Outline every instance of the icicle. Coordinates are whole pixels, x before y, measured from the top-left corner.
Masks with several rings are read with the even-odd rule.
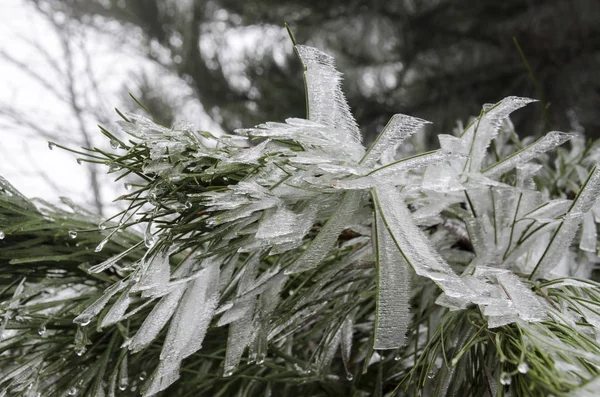
[[[394,349],[403,347],[405,343],[405,337],[410,319],[409,305],[410,297],[410,271],[407,263],[395,244],[377,210],[375,227],[376,231],[377,261],[377,286],[374,349]]]

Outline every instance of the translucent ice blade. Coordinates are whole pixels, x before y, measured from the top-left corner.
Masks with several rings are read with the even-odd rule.
[[[468,166],[467,170],[471,172],[476,172],[480,171],[482,162],[489,144],[495,137],[503,121],[514,111],[530,103],[536,101],[529,98],[507,97],[501,101],[485,111],[485,113],[470,126],[461,137],[465,142],[471,142],[470,156],[471,156],[467,162]]]
[[[351,354],[353,338],[354,320],[354,313],[351,313],[344,321],[341,328],[341,350],[342,360],[348,377],[352,376],[351,369]]]
[[[563,256],[567,251],[574,238],[584,214],[590,210],[596,201],[600,192],[600,170],[596,165],[590,173],[587,180],[585,181],[578,194],[564,218],[555,231],[548,246],[529,277],[531,280],[538,271],[542,274],[552,270],[559,263]]]
[[[338,328],[333,335],[330,331],[330,333],[326,333],[321,342],[322,349],[317,360],[317,364],[319,368],[319,372],[323,373],[327,371],[331,365],[331,364],[340,345],[341,335],[341,328]]]
[[[161,299],[146,318],[137,332],[130,342],[129,349],[135,354],[150,344],[156,337],[172,316],[176,309],[188,284],[181,284],[168,294]]]
[[[256,298],[253,296],[247,300],[248,308],[241,318],[233,322],[229,325],[229,329],[224,366],[224,376],[228,376],[232,374],[238,366],[244,351],[251,341],[254,329],[254,324],[253,320],[256,303]],[[244,273],[238,284],[238,289],[237,293],[240,297],[254,282],[258,271],[258,267],[260,263],[262,252],[259,251],[253,254],[247,261],[245,265]]]
[[[449,296],[455,298],[468,298],[473,294],[468,287],[453,271],[450,267],[432,246],[423,233],[416,225],[413,220],[410,212],[397,189],[391,186],[379,186],[372,189],[373,200],[379,215],[401,254],[418,275],[430,278]]]
[[[268,154],[267,147],[270,143],[270,139],[268,139],[255,146],[248,148],[243,148],[233,157],[224,159],[222,163],[227,164],[231,163],[234,164],[254,164],[259,165],[258,160],[262,157]]]
[[[182,359],[196,352],[200,348],[217,303],[216,287],[218,286],[218,262],[208,259],[203,263],[206,267],[201,270],[202,274],[189,285],[178,307],[170,324],[160,356],[161,364],[151,379],[150,383],[160,383],[160,388],[151,386],[148,388],[159,391],[169,386],[174,378],[173,374],[178,374]]]
[[[598,239],[596,225],[593,214],[590,210],[584,215],[581,236],[579,247],[581,250],[589,252],[597,252],[597,247]]]
[[[545,307],[540,303],[540,298],[515,275],[509,272],[505,272],[497,274],[497,279],[504,289],[509,298],[512,302],[514,308],[521,319],[529,322],[536,321],[541,321],[545,319],[547,312]]]
[[[143,271],[140,280],[136,286],[136,290],[160,289],[168,283],[170,278],[170,270],[169,255],[166,249],[160,249],[159,251],[155,252],[148,258],[144,258]]]
[[[194,303],[194,294],[190,292],[191,299],[190,303],[195,310],[194,314],[187,314],[188,320],[193,320],[194,324],[191,331],[191,335],[188,342],[182,349],[182,357],[186,358],[200,349],[206,333],[219,300],[218,288],[219,274],[219,264],[215,262],[208,267],[204,276],[204,280],[196,280],[196,283],[202,283],[205,293],[205,303],[204,307],[198,307],[197,301]],[[197,292],[196,296],[200,293]]]
[[[296,45],[297,52],[305,68],[304,73],[307,95],[308,119],[326,125],[343,132],[344,136],[337,137],[341,139],[346,138],[358,143],[362,141],[362,135],[350,110],[341,86],[342,74],[336,70],[333,57],[326,54],[315,48],[302,45]]]
[[[405,336],[410,318],[409,308],[410,294],[410,271],[408,265],[395,244],[380,216],[377,213],[375,222],[376,234],[377,258],[377,286],[374,349],[394,349],[402,347],[405,343]]]
[[[123,291],[120,297],[115,302],[107,313],[102,320],[100,326],[102,328],[116,323],[120,321],[124,317],[126,311],[129,306],[131,300],[129,294],[131,287]]]
[[[529,146],[518,151],[489,167],[483,171],[484,175],[489,178],[497,178],[508,171],[537,157],[541,154],[563,144],[574,137],[574,134],[556,131],[552,131]]]
[[[380,158],[383,153],[390,148],[394,148],[401,144],[404,140],[420,130],[424,126],[430,122],[417,118],[401,114],[397,114],[392,117],[361,160],[360,163],[368,167],[373,166]]]
[[[256,236],[258,239],[271,239],[294,232],[298,220],[294,212],[283,206],[282,206],[266,213],[264,218],[260,223]]]
[[[127,284],[121,281],[114,284],[107,288],[102,296],[93,303],[88,307],[79,315],[72,321],[82,326],[88,325],[93,317],[97,316],[100,312],[106,305],[111,298],[117,293],[125,288]]]
[[[302,254],[291,266],[286,272],[286,274],[298,273],[315,268],[329,253],[334,246],[341,232],[348,226],[351,221],[352,217],[358,209],[362,196],[362,192],[358,191],[345,192],[335,211],[330,217],[322,228],[318,235],[313,239],[307,248]]]
[[[431,165],[438,164],[449,159],[451,155],[442,151],[436,150],[405,158],[383,166],[376,169],[370,172],[364,177],[352,179],[345,179],[335,182],[334,187],[340,189],[366,189],[378,185],[391,184],[394,180],[398,178],[398,174],[404,172]]]

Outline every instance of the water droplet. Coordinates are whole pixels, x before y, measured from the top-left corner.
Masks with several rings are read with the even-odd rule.
[[[432,371],[431,371],[427,374],[427,378],[432,379],[435,375],[436,374]]]
[[[520,363],[517,368],[518,372],[522,373],[523,374],[527,373],[529,369],[528,364],[523,362],[524,363]]]
[[[127,192],[128,191],[131,189],[132,185],[129,183],[124,183],[124,188]]]
[[[346,375],[346,377],[348,381],[352,381],[354,378],[352,373],[348,372]]]
[[[142,371],[139,376],[139,380],[142,381],[144,381],[146,379],[147,375],[148,374],[144,371]]]
[[[263,354],[259,354],[258,356],[257,354],[256,363],[258,365],[262,365],[264,363],[265,359],[265,355]]]
[[[104,247],[108,241],[108,239],[105,239],[101,241],[95,249],[95,250],[93,251],[98,252],[102,251]]]
[[[76,395],[78,391],[77,388],[73,387],[71,387],[68,391],[68,395],[72,396]]]
[[[77,356],[81,356],[88,350],[84,347],[81,347],[76,350],[76,351]]]
[[[395,361],[399,361],[401,360],[401,356],[400,355],[396,355],[394,358]]]
[[[500,383],[503,385],[510,385],[512,381],[511,375],[509,373],[503,372],[502,372],[500,376]]]
[[[5,234],[4,231],[0,230],[0,240],[4,239],[5,238]]]
[[[121,168],[118,165],[114,164],[110,164],[109,167],[109,173],[115,172],[119,170]]]
[[[192,203],[188,201],[186,201],[185,204],[184,203],[186,209],[191,209],[192,207]]]
[[[77,232],[72,230],[71,229],[68,233],[69,237],[72,239],[78,238],[77,237]]]
[[[77,158],[77,160],[76,160],[78,165],[82,165],[83,164],[83,160],[81,158]]]
[[[88,314],[81,314],[73,320],[73,321],[81,326],[87,326],[91,321],[92,316]]]
[[[39,329],[38,330],[38,334],[43,337],[44,336],[45,336],[47,330],[45,325],[41,325]]]
[[[52,142],[48,142],[48,146],[49,150],[53,150],[55,146],[56,145]]]
[[[130,391],[135,392],[137,390],[137,386],[135,385],[133,385],[130,389]]]
[[[233,372],[234,371],[228,370],[230,371],[225,371],[223,375],[223,377],[228,377],[232,376]]]
[[[110,147],[114,150],[118,149],[119,147],[119,142],[117,140],[111,139],[110,142]]]
[[[152,248],[156,242],[155,236],[152,234],[151,229],[151,223],[148,223],[144,236],[144,242],[146,247],[148,248]]]
[[[128,385],[128,384],[127,380],[122,381],[119,385],[119,390],[123,391],[127,389]]]
[[[18,322],[23,322],[24,320],[23,316],[19,315],[17,315],[16,317],[15,315],[15,320]]]
[[[105,230],[106,228],[106,226],[105,222],[103,222],[99,224],[98,227],[99,230]]]

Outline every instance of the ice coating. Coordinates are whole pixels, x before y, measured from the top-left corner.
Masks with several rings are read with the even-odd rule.
[[[514,111],[526,105],[535,101],[534,99],[515,97],[511,96],[504,99],[484,112],[481,118],[474,121],[461,137],[463,141],[471,143],[470,158],[467,162],[468,170],[472,171],[479,171],[487,149],[490,143],[495,136],[503,121]]]
[[[307,248],[303,253],[291,266],[287,272],[288,274],[301,272],[315,268],[328,254],[337,240],[339,235],[349,224],[352,216],[358,208],[362,196],[362,192],[345,192],[334,213],[328,220],[319,233],[311,242]]]
[[[225,355],[224,372],[224,376],[230,376],[236,370],[238,366],[244,351],[251,341],[254,328],[253,320],[256,303],[256,298],[253,295],[246,300],[247,310],[240,318],[230,324]],[[244,273],[238,284],[237,295],[243,295],[253,283],[256,277],[262,254],[262,252],[258,251],[250,256],[245,265]]]
[[[538,276],[550,271],[558,264],[574,238],[584,214],[590,210],[596,201],[600,192],[600,168],[594,167],[571,206],[569,210],[559,224],[551,238],[548,246],[530,276],[531,279],[539,271]]]
[[[206,259],[201,275],[190,283],[175,312],[170,324],[160,356],[160,364],[145,386],[145,395],[151,395],[163,390],[178,379],[180,366],[182,360],[195,352],[200,348],[217,303],[216,287],[219,279],[219,262]]]
[[[523,164],[535,158],[541,154],[553,149],[558,146],[561,145],[574,137],[574,135],[570,133],[566,133],[558,131],[551,131],[531,145],[517,152],[484,170],[483,173],[487,178],[496,178],[520,164]]]
[[[377,269],[377,299],[374,341],[374,349],[393,349],[402,347],[405,342],[405,337],[410,319],[409,303],[411,294],[410,285],[411,272],[408,265],[396,246],[380,216],[377,214],[376,223]]]
[[[294,46],[305,68],[304,74],[307,90],[309,120],[330,126],[343,133],[336,140],[341,140],[348,138],[356,142],[362,142],[362,135],[348,105],[344,94],[341,88],[342,76],[336,69],[333,57],[313,47],[301,45]]]
[[[401,114],[397,114],[392,117],[361,160],[360,163],[367,167],[373,166],[380,158],[383,153],[391,148],[395,148],[399,145],[406,139],[417,132],[427,124],[430,124],[430,122],[410,116]]]
[[[397,247],[405,259],[418,275],[430,278],[441,287],[444,292],[451,297],[469,298],[472,294],[470,290],[454,272],[427,240],[423,233],[414,223],[410,212],[396,188],[389,187],[377,187],[373,189],[373,198],[385,226],[390,233]]]

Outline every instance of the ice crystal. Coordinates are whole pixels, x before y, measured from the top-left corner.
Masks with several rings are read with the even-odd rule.
[[[147,230],[131,248],[89,268],[91,274],[109,270],[126,276],[109,288],[74,320],[83,327],[101,314],[99,328],[115,324],[144,309],[136,300],[156,301],[126,347],[134,353],[144,350],[166,330],[158,365],[141,388],[145,396],[161,392],[178,379],[181,361],[200,350],[209,327],[228,327],[222,376],[233,376],[248,353],[248,361],[269,364],[268,343],[283,345],[287,337],[328,314],[333,294],[340,294],[342,305],[365,291],[351,290],[356,279],[368,279],[375,292],[375,312],[367,325],[354,323],[358,308],[344,309],[344,316],[332,316],[322,332],[322,341],[313,351],[314,369],[325,374],[340,348],[347,380],[353,380],[353,332],[359,327],[373,327],[373,349],[402,349],[411,318],[409,307],[413,272],[418,283],[440,291],[429,302],[454,310],[476,310],[489,329],[512,324],[537,324],[559,312],[531,286],[539,279],[590,273],[597,247],[595,204],[600,188],[600,171],[586,163],[571,171],[581,179],[573,199],[537,189],[536,179],[547,174],[538,157],[575,137],[571,134],[554,131],[525,147],[513,144],[509,114],[534,100],[512,96],[488,107],[460,134],[439,136],[441,149],[400,158],[397,148],[429,123],[407,115],[394,115],[369,149],[363,146],[360,132],[341,90],[341,74],[335,69],[332,57],[308,46],[295,46],[305,69],[308,110],[307,119],[291,118],[237,131],[238,135],[216,136],[181,125],[170,129],[140,116],[128,115],[129,122],[121,122],[124,131],[138,138],[147,152],[144,162],[135,165],[153,183],[141,192],[150,210],[142,216]],[[447,390],[455,368],[436,371],[440,391]],[[591,325],[600,326],[593,311],[582,308],[577,312]],[[510,373],[501,373],[500,384],[510,385]],[[365,360],[373,363],[384,359],[376,352]],[[588,259],[571,261],[579,248]],[[455,341],[457,352],[469,339]],[[527,373],[527,364],[520,363],[517,371]],[[574,250],[573,246],[581,223],[582,231]],[[110,239],[112,234],[98,245],[98,252]],[[137,250],[146,251],[130,262]]]

